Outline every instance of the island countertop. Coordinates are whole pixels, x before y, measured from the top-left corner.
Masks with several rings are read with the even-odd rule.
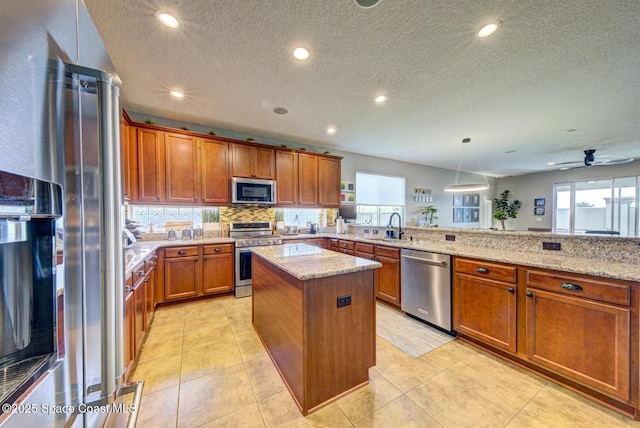
[[[377,262],[339,253],[314,246],[300,243],[285,245],[252,247],[251,251],[299,280],[306,280],[380,268],[381,264]]]

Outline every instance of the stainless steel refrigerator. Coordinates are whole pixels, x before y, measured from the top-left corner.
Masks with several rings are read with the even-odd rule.
[[[118,89],[114,84],[114,71],[94,26],[81,0],[8,0],[0,10],[0,156],[0,312],[2,332],[0,352],[0,391],[2,403],[0,422],[3,426],[118,426],[135,423],[142,384],[124,385],[124,327],[123,216],[119,145],[120,117]]]

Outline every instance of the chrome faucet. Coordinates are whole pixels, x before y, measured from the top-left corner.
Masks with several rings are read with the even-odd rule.
[[[387,237],[392,238],[394,238],[392,221],[395,214],[396,215],[398,216],[398,224],[399,222],[398,230],[398,234],[397,239],[402,239],[402,234],[403,236],[404,232],[402,232],[401,221],[401,217],[399,213],[395,212],[391,214],[387,228]]]

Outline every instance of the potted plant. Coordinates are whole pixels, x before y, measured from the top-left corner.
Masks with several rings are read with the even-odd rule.
[[[429,205],[431,206],[428,206],[424,207],[424,211],[421,212],[421,214],[426,216],[426,220],[428,221],[427,227],[432,227],[436,226],[432,221],[439,218],[435,215],[439,210],[433,206]]]
[[[511,201],[512,196],[510,191],[507,189],[501,193],[499,198],[495,198],[493,202],[494,207],[493,210],[493,218],[501,223],[502,230],[506,230],[505,224],[505,220],[512,218],[516,219],[518,211],[521,207],[521,203],[519,200],[515,200]]]

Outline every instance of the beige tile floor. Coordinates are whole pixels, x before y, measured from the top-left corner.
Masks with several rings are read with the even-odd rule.
[[[454,341],[415,359],[378,336],[377,365],[370,370],[370,384],[306,417],[301,416],[251,325],[251,298],[225,297],[158,308],[131,379],[146,380],[138,423],[138,427],[295,427],[299,426],[332,427],[597,427],[640,426],[640,422],[634,422],[538,377],[515,367],[459,341]]]

